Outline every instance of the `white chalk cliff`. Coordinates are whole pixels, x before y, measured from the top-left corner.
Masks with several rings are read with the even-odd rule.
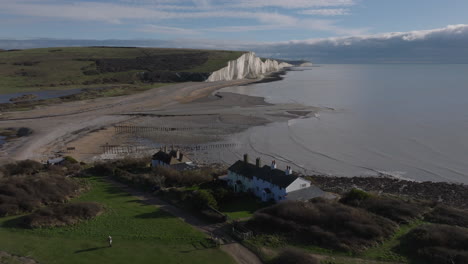
[[[227,66],[219,70],[212,73],[209,77],[207,81],[209,82],[220,81],[237,80],[242,79],[251,79],[262,78],[265,74],[281,70],[282,68],[294,66],[287,63],[281,62],[281,63],[275,60],[268,59],[264,62],[252,52],[244,54],[236,60],[229,61]]]

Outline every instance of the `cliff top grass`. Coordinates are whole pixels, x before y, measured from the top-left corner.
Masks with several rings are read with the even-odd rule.
[[[52,90],[91,87],[101,87],[107,84],[134,84],[139,80],[134,76],[140,72],[155,71],[166,71],[207,73],[215,71],[226,66],[228,61],[238,58],[244,52],[230,51],[183,49],[141,48],[101,47],[67,47],[65,48],[48,48],[4,51],[0,52],[0,93],[10,93],[43,90]]]
[[[234,263],[230,257],[217,248],[212,248],[204,235],[179,219],[154,206],[143,204],[140,200],[99,178],[89,178],[91,190],[75,200],[77,202],[96,202],[104,206],[105,211],[95,219],[83,222],[76,225],[65,227],[30,229],[23,229],[14,224],[22,216],[0,218],[0,248],[12,254],[31,257],[41,263],[137,263]],[[114,240],[112,248],[107,247],[107,238],[110,234]]]

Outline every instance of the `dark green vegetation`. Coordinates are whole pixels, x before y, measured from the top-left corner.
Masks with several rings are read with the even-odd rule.
[[[173,169],[159,167],[154,169],[150,167],[150,158],[141,158],[137,159],[129,158],[109,162],[97,163],[92,169],[93,171],[102,175],[110,176],[123,183],[148,190],[154,187],[184,187],[196,185],[211,181],[216,177],[223,173],[225,171],[209,168],[201,168],[196,170],[184,171],[181,172]]]
[[[178,72],[188,80],[192,78],[200,78],[227,65],[228,61],[238,58],[243,52],[176,49],[139,48],[84,47],[75,47],[71,48],[50,48],[0,52],[0,93],[10,93],[41,90],[79,88],[86,86],[93,87],[102,87],[111,84],[128,84],[133,85],[145,82],[160,82],[187,81],[183,79],[177,80],[173,79],[175,75],[170,73]]]
[[[161,263],[234,263],[229,257],[211,244],[204,235],[178,219],[153,206],[144,204],[132,196],[109,184],[101,178],[90,177],[86,179],[91,189],[73,202],[97,202],[105,207],[105,211],[94,219],[66,227],[31,229],[25,229],[11,225],[22,216],[0,218],[0,248],[15,255],[29,256],[41,263]],[[108,248],[106,239],[110,234],[113,238],[113,248]]]
[[[245,242],[267,260],[270,260],[270,256],[261,249],[266,248],[276,251],[284,246],[291,245],[316,253],[335,257],[341,260],[335,263],[353,263],[360,258],[369,260],[419,264],[466,263],[468,234],[467,226],[468,216],[468,211],[437,204],[385,195],[377,195],[359,190],[351,190],[338,201],[324,201],[320,199],[316,199],[306,202],[292,202],[279,204],[257,211],[252,219],[246,225],[256,232],[256,236]],[[438,225],[432,223],[450,224],[450,226]]]
[[[434,223],[443,224],[462,227],[468,228],[468,211],[444,206],[437,206],[436,208],[425,216],[426,221]]]
[[[275,258],[271,261],[270,260],[269,264],[317,264],[321,263],[319,261],[308,254],[304,252],[298,250],[292,249],[287,249],[282,252]]]
[[[21,137],[25,137],[30,135],[34,132],[30,129],[25,127],[20,127],[22,128],[4,128],[0,129],[0,136],[4,137],[5,140],[9,140]]]
[[[89,220],[95,217],[101,213],[103,209],[100,204],[92,202],[75,202],[73,203],[55,205],[39,209],[21,219],[21,225],[22,225],[28,228],[36,228],[53,227],[73,225],[85,220]]]
[[[427,206],[419,202],[408,200],[403,200],[399,198],[387,196],[377,196],[371,195],[361,190],[353,189],[340,200],[341,203],[355,207],[365,209],[365,210],[384,217],[394,221],[397,223],[408,223],[416,219],[421,218],[424,213],[428,210]]]
[[[258,211],[251,220],[249,220],[248,226],[259,232],[270,234],[280,234],[292,243],[311,244],[326,248],[339,250],[349,252],[361,252],[370,247],[377,245],[393,234],[397,226],[392,222],[382,217],[371,214],[363,210],[358,209],[322,199],[314,199],[309,202],[284,202]]]
[[[401,250],[405,252],[409,255],[415,257],[428,263],[441,264],[451,263],[456,264],[463,264],[468,263],[468,230],[463,228],[443,225],[425,225],[410,231],[405,237],[401,245]]]
[[[15,215],[20,213],[29,212],[46,205],[58,203],[64,203],[78,195],[84,186],[77,181],[71,179],[64,176],[77,171],[78,169],[75,165],[65,164],[66,166],[55,167],[55,166],[47,168],[38,162],[27,160],[1,166],[0,171],[3,175],[0,179],[0,216]]]

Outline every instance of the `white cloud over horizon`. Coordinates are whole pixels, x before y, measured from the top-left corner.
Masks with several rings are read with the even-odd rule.
[[[300,30],[328,32],[337,35],[349,35],[368,32],[367,29],[337,26],[338,21],[330,19],[326,20],[306,19],[300,15],[334,16],[347,14],[351,11],[338,7],[349,7],[355,5],[355,0],[258,0],[254,1],[248,0],[176,0],[172,1],[162,0],[145,0],[141,1],[125,0],[110,2],[102,0],[84,1],[44,0],[40,1],[36,0],[0,0],[0,14],[22,17],[63,21],[88,22],[99,22],[117,25],[122,24],[138,24],[134,28],[134,32],[155,32],[173,35],[209,31],[213,32],[223,28],[232,31],[241,32],[235,28],[250,31],[270,31],[276,28],[283,28]],[[219,27],[217,22],[207,23],[201,28],[197,26],[197,21],[203,21],[209,19],[223,20],[230,19],[230,24]],[[172,31],[147,31],[140,28],[150,24],[160,28],[173,28],[178,30]],[[186,26],[178,25],[181,21],[194,21]],[[316,10],[306,10],[304,14],[300,13],[306,8],[321,8]],[[337,9],[323,9],[330,7]]]

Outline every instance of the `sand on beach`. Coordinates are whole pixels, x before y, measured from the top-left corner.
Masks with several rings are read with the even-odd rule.
[[[71,155],[82,161],[88,162],[103,158],[117,158],[125,156],[148,155],[161,145],[166,144],[189,147],[211,144],[221,147],[236,147],[225,142],[228,135],[246,130],[250,127],[295,118],[317,112],[318,108],[310,107],[297,104],[284,104],[274,105],[265,102],[263,98],[229,93],[216,93],[219,89],[232,86],[246,85],[259,80],[239,80],[210,83],[181,83],[157,88],[133,95],[72,102],[40,107],[31,111],[3,113],[0,117],[0,128],[13,127],[28,127],[36,132],[29,137],[5,143],[0,154],[0,161],[31,159],[42,161],[56,156]],[[202,152],[206,154],[215,147],[209,146]]]

